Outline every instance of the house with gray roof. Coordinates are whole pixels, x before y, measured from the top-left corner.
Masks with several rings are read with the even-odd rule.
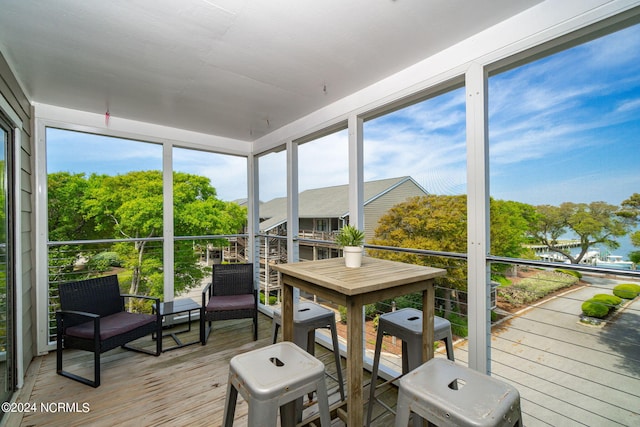
[[[341,185],[305,190],[299,194],[299,238],[332,241],[336,232],[344,225],[349,223],[348,185]],[[364,221],[365,241],[369,241],[373,238],[379,219],[393,206],[411,197],[428,195],[427,191],[412,178],[408,176],[364,182]],[[285,235],[287,219],[286,197],[272,199],[260,205],[260,232],[266,234]],[[307,260],[320,259],[339,256],[339,249],[334,244],[315,242],[311,243],[300,240],[300,259]]]

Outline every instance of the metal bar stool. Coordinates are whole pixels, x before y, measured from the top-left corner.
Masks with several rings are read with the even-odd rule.
[[[522,426],[519,392],[513,386],[481,373],[442,358],[432,359],[400,379],[395,427],[407,427],[411,411],[437,426],[467,426],[480,427],[487,426],[503,427]]]
[[[377,335],[371,379],[369,404],[367,410],[367,419],[366,426],[370,425],[372,415],[373,403],[377,402],[393,413],[392,409],[376,398],[375,393],[383,338],[385,334],[394,336],[402,340],[402,375],[422,365],[422,311],[411,308],[406,308],[384,314],[379,317]],[[434,316],[434,339],[445,341],[447,357],[450,361],[454,360],[451,326],[450,322],[442,317]]]
[[[248,426],[276,426],[278,409],[281,415],[281,424],[295,426],[296,422],[295,400],[315,391],[317,394],[321,425],[325,427],[330,427],[330,415],[327,391],[324,378],[324,364],[320,361],[293,343],[282,342],[235,356],[231,359],[224,416],[224,427],[232,427],[238,392],[248,402]]]
[[[337,378],[332,378],[338,383],[341,400],[345,400],[344,385],[336,324],[335,315],[334,311],[312,302],[301,302],[297,305],[297,309],[294,313],[294,343],[306,350],[311,355],[315,355],[315,330],[321,328],[329,328],[331,333],[333,350],[337,372]],[[273,313],[272,334],[272,342],[276,344],[279,328],[281,325],[281,312],[275,308]]]

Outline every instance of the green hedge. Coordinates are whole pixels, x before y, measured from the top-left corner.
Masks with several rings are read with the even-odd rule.
[[[610,308],[608,305],[600,301],[591,299],[586,301],[582,304],[582,310],[583,314],[589,317],[599,318],[603,318],[607,316],[609,312]]]
[[[625,299],[633,299],[640,294],[640,285],[630,283],[626,284],[622,284],[615,286],[613,290],[613,294],[618,297]]]
[[[622,303],[622,299],[619,297],[613,295],[607,294],[596,294],[592,299],[592,300],[596,300],[601,302],[611,307],[611,308],[615,308],[616,307]]]
[[[269,305],[275,305],[277,302],[277,297],[273,295],[270,295],[269,298]],[[264,305],[265,303],[265,299],[264,292],[261,291],[259,295],[260,303]]]

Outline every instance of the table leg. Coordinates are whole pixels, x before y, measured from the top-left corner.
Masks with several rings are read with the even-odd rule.
[[[363,363],[363,322],[362,315],[363,305],[361,299],[356,296],[347,299],[347,323],[348,333],[347,356],[347,383],[348,387],[347,398],[347,426],[351,427],[355,425],[359,427],[363,425]]]
[[[282,305],[281,310],[282,320],[283,340],[294,342],[293,327],[293,286],[286,284],[283,279],[282,300]]]
[[[423,314],[423,331],[425,331],[422,338],[423,354],[422,364],[434,357],[434,327],[435,305],[435,291],[432,283],[422,292]]]

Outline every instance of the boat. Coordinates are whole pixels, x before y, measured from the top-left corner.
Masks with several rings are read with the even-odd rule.
[[[631,270],[634,268],[634,263],[630,261],[625,261],[622,256],[618,255],[607,255],[604,260],[599,259],[601,258],[596,258],[595,262],[595,266],[599,267],[608,268]]]

